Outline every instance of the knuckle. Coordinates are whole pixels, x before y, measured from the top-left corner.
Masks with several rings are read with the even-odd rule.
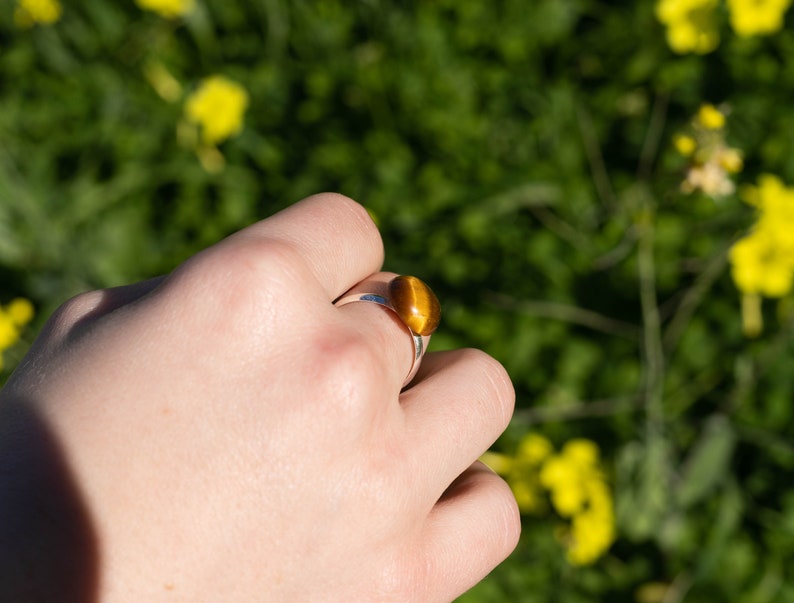
[[[299,253],[290,243],[270,238],[240,237],[236,239],[229,239],[220,244],[206,250],[185,263],[177,272],[187,281],[188,285],[199,286],[211,286],[222,291],[231,286],[237,291],[254,287],[259,288],[264,284],[273,285],[293,281],[296,277],[297,269],[302,263]]]
[[[271,285],[278,285],[284,287],[296,286],[303,283],[308,274],[304,256],[293,243],[278,238],[248,237],[243,239],[237,245],[229,246],[227,261],[246,277],[252,277],[255,283],[265,282]]]
[[[350,332],[337,337],[325,333],[315,344],[315,349],[318,354],[318,366],[320,367],[319,382],[324,384],[328,398],[335,402],[339,410],[350,416],[368,416],[377,405],[378,389],[383,380],[383,365],[372,352],[371,348],[365,337]]]
[[[194,256],[175,270],[169,278],[166,289],[175,297],[183,311],[194,320],[201,321],[210,332],[235,332],[246,325],[252,329],[256,324],[266,331],[294,318],[290,313],[291,305],[280,301],[282,297],[305,287],[305,274],[299,253],[289,244],[278,240],[249,237],[227,240]]]
[[[100,307],[104,298],[104,293],[99,290],[81,293],[64,302],[52,315],[48,321],[45,331],[52,337],[57,340],[65,339],[73,333],[77,327],[87,322],[90,318]]]
[[[429,600],[430,585],[438,574],[434,567],[435,563],[433,559],[421,554],[417,555],[414,548],[409,553],[394,556],[389,562],[382,565],[378,580],[376,591],[379,601],[409,603]]]

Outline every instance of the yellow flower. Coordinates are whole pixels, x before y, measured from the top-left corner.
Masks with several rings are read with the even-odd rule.
[[[205,79],[198,88],[186,101],[185,112],[188,120],[199,125],[202,130],[202,141],[208,145],[215,145],[236,134],[242,129],[244,113],[249,101],[247,92],[242,86],[222,76],[217,75]]]
[[[724,147],[716,151],[716,161],[727,173],[739,173],[743,168],[743,159],[741,154],[737,149]]]
[[[519,509],[522,513],[537,515],[543,513],[547,507],[544,494],[535,480],[529,479],[517,479],[513,478],[509,482]]]
[[[716,199],[732,194],[735,190],[735,185],[730,175],[739,172],[743,167],[742,155],[739,150],[728,146],[725,139],[726,116],[724,112],[711,104],[703,104],[691,121],[688,134],[680,134],[672,141],[680,154],[691,158],[681,189],[684,193],[692,193],[699,190]]]
[[[715,15],[715,10],[718,4],[717,0],[658,0],[656,7],[656,15],[658,20],[666,26],[666,35],[668,44],[674,52],[681,54],[693,52],[699,54],[705,54],[714,50],[719,45],[719,37]]]
[[[142,9],[152,11],[157,13],[164,18],[173,19],[184,16],[190,12],[194,6],[194,0],[135,0],[137,5]]]
[[[679,154],[685,157],[691,156],[697,148],[697,144],[695,140],[692,136],[681,134],[674,136],[673,143]]]
[[[723,128],[725,124],[725,117],[723,113],[712,104],[703,104],[699,110],[696,119],[697,124],[706,129],[711,130],[717,130]]]
[[[510,456],[488,451],[479,459],[496,472],[505,477],[510,485],[519,507],[522,512],[532,514],[537,514],[545,510],[546,506],[543,491],[538,480],[538,471],[541,464],[553,451],[553,447],[550,441],[541,435],[530,432],[523,437],[519,443],[515,456]]]
[[[573,518],[570,530],[570,541],[566,557],[572,565],[588,565],[594,563],[611,545],[615,539],[614,516],[612,512],[611,497],[606,507],[592,507]]]
[[[487,451],[480,456],[479,460],[495,472],[501,475],[507,475],[513,466],[514,464],[514,459],[506,455],[490,451]]]
[[[766,35],[774,33],[782,29],[784,22],[784,16],[791,3],[791,0],[727,0],[730,16],[730,24],[738,36],[747,37],[757,35]]]
[[[758,185],[745,187],[742,191],[742,198],[758,210],[756,221],[749,234],[737,241],[730,250],[731,272],[735,284],[742,293],[742,323],[745,334],[750,337],[758,335],[762,328],[761,297],[779,298],[787,295],[794,286],[794,188],[786,187],[778,177],[767,174],[759,178]]]
[[[585,501],[585,494],[581,486],[578,467],[562,455],[556,455],[545,462],[539,474],[540,484],[550,491],[552,502],[557,512],[564,517],[570,517],[581,509]]]
[[[519,444],[517,452],[517,458],[531,465],[538,465],[543,461],[550,456],[553,451],[553,446],[549,440],[540,434],[530,433],[524,436]]]
[[[615,523],[612,497],[599,466],[599,451],[595,443],[585,439],[574,439],[565,444],[559,454],[546,461],[541,470],[540,482],[550,490],[553,506],[562,517],[571,517],[570,527],[562,532],[567,548],[566,558],[574,565],[585,565],[595,562],[615,541]]]
[[[568,561],[575,565],[585,565],[593,563],[609,548],[616,538],[612,496],[605,482],[598,475],[592,475],[585,482],[584,486],[587,493],[587,507],[572,519],[569,535],[570,540],[567,553]]]
[[[758,294],[768,297],[782,297],[790,291],[794,282],[794,258],[791,253],[790,245],[777,238],[774,232],[758,229],[736,242],[730,250],[730,258],[732,265],[732,277],[737,286],[743,293]]]
[[[551,498],[554,508],[561,517],[570,518],[582,511],[586,502],[585,495],[578,480],[572,479],[572,480],[561,482],[558,486],[551,490]]]
[[[12,322],[19,327],[25,326],[27,324],[32,320],[34,313],[34,309],[32,304],[29,300],[22,298],[15,298],[6,306],[6,313]]]
[[[794,225],[794,188],[786,186],[779,177],[768,174],[760,176],[756,187],[751,186],[745,187],[742,191],[743,199],[760,210],[759,221],[764,221],[764,225],[774,228],[783,226],[785,230]]]
[[[591,479],[601,479],[597,468],[598,458],[598,448],[592,441],[584,439],[574,439],[565,444],[560,454],[550,458],[544,463],[539,476],[541,484],[551,492],[552,502],[558,513],[564,517],[570,517],[580,512],[588,501],[587,487]]]
[[[62,12],[62,6],[58,0],[18,0],[17,6],[14,13],[14,20],[17,27],[22,28],[30,28],[37,24],[52,24],[60,19]]]
[[[10,317],[4,310],[0,309],[0,353],[5,350],[13,346],[19,340],[19,330],[16,324],[12,321]]]
[[[19,341],[22,327],[29,323],[33,316],[33,306],[28,300],[21,298],[13,299],[7,306],[0,306],[0,371],[3,367],[2,352],[8,349],[14,345]]]
[[[570,524],[559,528],[558,533],[566,548],[566,557],[571,564],[582,565],[593,563],[608,550],[615,538],[615,524],[612,497],[599,464],[599,451],[595,442],[582,438],[571,439],[556,455],[550,441],[538,434],[528,432],[520,442],[515,456],[489,452],[480,459],[507,478],[522,512],[536,514],[547,510],[546,495],[550,497],[553,508],[559,516],[570,520]]]
[[[562,449],[561,456],[567,459],[582,470],[590,470],[595,468],[598,462],[599,456],[598,446],[590,440],[582,438],[577,438],[567,442]]]

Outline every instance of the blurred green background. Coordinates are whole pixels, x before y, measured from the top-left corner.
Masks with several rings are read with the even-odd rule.
[[[731,32],[723,5],[715,13],[722,38],[716,51],[703,55],[671,52],[650,0],[614,2],[591,0],[420,0],[200,0],[185,18],[166,19],[129,1],[99,0],[65,5],[57,23],[24,28],[14,25],[15,2],[0,0],[0,305],[19,295],[33,301],[38,314],[23,343],[5,353],[7,364],[17,361],[46,316],[69,296],[87,289],[123,284],[168,271],[195,251],[316,191],[335,190],[363,202],[376,217],[385,241],[388,270],[419,275],[433,286],[443,304],[443,322],[432,348],[483,347],[507,367],[517,390],[517,416],[495,449],[509,454],[530,429],[560,445],[577,436],[597,442],[615,501],[617,540],[592,566],[574,567],[566,561],[553,516],[527,517],[517,551],[463,602],[794,602],[794,445],[792,300],[764,304],[765,330],[754,340],[743,336],[739,294],[731,280],[726,251],[752,222],[752,210],[733,194],[718,199],[679,191],[687,164],[670,142],[706,101],[726,107],[728,141],[745,155],[740,184],[768,171],[794,183],[794,30],[787,26],[771,35],[741,38]],[[210,173],[177,131],[184,120],[184,100],[203,78],[220,73],[244,86],[250,98],[241,133],[218,146],[226,165]],[[170,102],[159,95],[145,74],[152,64],[166,69],[184,90]]]

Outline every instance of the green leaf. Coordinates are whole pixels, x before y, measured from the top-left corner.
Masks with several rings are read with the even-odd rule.
[[[690,507],[706,498],[721,484],[729,473],[731,459],[735,448],[736,440],[734,430],[726,417],[722,415],[714,415],[707,420],[702,436],[690,452],[684,465],[676,495],[677,501],[684,508]]]

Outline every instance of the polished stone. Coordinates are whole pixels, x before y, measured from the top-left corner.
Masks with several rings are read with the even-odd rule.
[[[424,336],[429,335],[435,331],[440,321],[440,304],[435,294],[424,282],[416,277],[404,275],[396,277],[389,282],[389,294],[391,305],[401,319],[414,333]]]

